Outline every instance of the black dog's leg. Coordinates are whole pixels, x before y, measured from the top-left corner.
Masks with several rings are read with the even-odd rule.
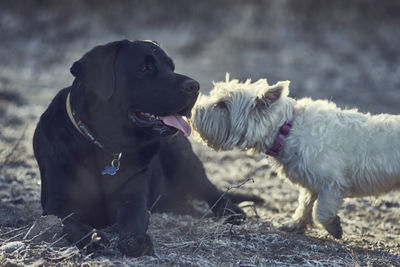
[[[40,169],[42,176],[42,196],[41,198],[43,210],[43,215],[54,215],[58,217],[62,220],[63,228],[63,233],[67,241],[81,249],[85,247],[89,249],[95,249],[101,244],[106,244],[108,241],[91,227],[79,221],[73,213],[66,207],[68,202],[67,190],[68,186],[67,179],[68,173],[60,173],[56,170],[58,165],[54,163],[51,167],[43,164]],[[57,176],[57,180],[53,178]]]
[[[146,232],[148,228],[150,214],[147,207],[148,181],[148,177],[136,176],[119,191],[119,204],[117,204],[118,213],[117,216],[117,225],[119,229],[120,235],[118,246],[119,250],[126,255],[129,256],[137,257],[145,255],[154,255],[154,248],[150,237]]]
[[[150,236],[146,232],[149,222],[149,212],[141,207],[132,203],[126,203],[121,207],[120,207],[118,219],[119,223],[118,225],[120,229],[120,238],[118,243],[118,247],[121,252],[128,256],[137,257],[147,255],[154,255],[154,248]]]
[[[211,208],[214,214],[218,217],[227,217],[226,223],[238,224],[242,223],[246,216],[244,212],[230,199],[229,194],[225,194],[218,189],[215,185],[211,183],[207,177],[203,166],[201,162],[192,150],[191,145],[187,138],[178,135],[169,139],[162,144],[160,151],[160,160],[165,174],[170,183],[174,184],[171,194],[181,194],[185,193],[201,200],[205,200]],[[245,199],[242,194],[241,201]],[[246,200],[251,200],[251,198]]]

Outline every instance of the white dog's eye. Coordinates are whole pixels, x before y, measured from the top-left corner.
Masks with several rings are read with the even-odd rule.
[[[227,107],[227,106],[226,102],[222,101],[220,101],[216,103],[215,106],[219,108],[223,108],[226,109]]]
[[[255,107],[262,108],[262,109],[267,108],[269,108],[270,104],[265,99],[258,97],[255,100]]]

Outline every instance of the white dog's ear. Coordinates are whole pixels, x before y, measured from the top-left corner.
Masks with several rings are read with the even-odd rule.
[[[276,101],[283,96],[287,96],[289,92],[289,87],[290,81],[281,81],[265,89],[256,99],[258,105],[260,104],[264,106],[268,106]]]

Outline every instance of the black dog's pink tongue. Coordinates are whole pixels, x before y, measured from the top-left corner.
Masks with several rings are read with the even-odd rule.
[[[163,117],[160,116],[160,118],[163,122],[163,123],[167,125],[175,128],[181,131],[185,137],[186,137],[190,136],[191,132],[191,127],[180,115],[174,114],[176,115],[171,115]]]

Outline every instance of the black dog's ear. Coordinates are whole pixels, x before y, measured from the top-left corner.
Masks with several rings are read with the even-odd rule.
[[[73,64],[70,71],[76,78],[79,78],[88,90],[91,90],[104,100],[110,99],[115,89],[115,68],[114,70],[116,56],[123,41],[118,41],[95,47],[84,55],[81,59]]]
[[[81,71],[80,70],[80,62],[78,61],[76,62],[74,62],[74,63],[70,69],[71,74],[75,77],[79,77],[81,75],[79,75]]]

